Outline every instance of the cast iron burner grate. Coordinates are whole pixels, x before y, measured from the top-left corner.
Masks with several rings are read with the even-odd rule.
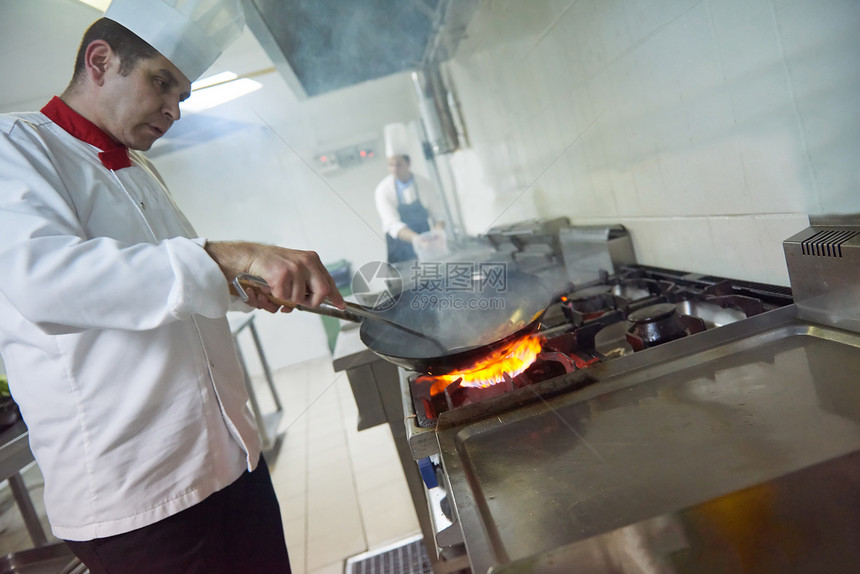
[[[398,543],[394,546],[390,546],[376,551],[368,552],[349,558],[346,565],[345,574],[433,574],[433,570],[424,545],[422,537],[418,536]]]

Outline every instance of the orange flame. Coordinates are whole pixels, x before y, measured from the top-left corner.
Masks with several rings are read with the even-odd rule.
[[[442,393],[447,386],[462,378],[461,387],[488,387],[505,381],[504,373],[508,374],[512,379],[527,369],[536,359],[542,348],[543,340],[541,336],[527,336],[491,354],[477,362],[466,371],[434,376],[435,381],[431,389],[431,394]]]

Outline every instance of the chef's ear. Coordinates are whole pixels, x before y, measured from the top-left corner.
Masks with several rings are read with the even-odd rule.
[[[97,85],[103,85],[105,75],[110,67],[112,61],[116,56],[110,45],[106,41],[98,39],[91,42],[87,47],[85,53],[84,66],[88,74]]]

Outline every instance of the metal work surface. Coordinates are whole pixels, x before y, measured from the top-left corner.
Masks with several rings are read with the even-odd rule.
[[[739,572],[762,574],[805,573],[855,573],[860,562],[860,516],[856,511],[860,504],[860,451],[739,491],[675,512],[648,519],[538,555],[493,568],[491,574],[569,574],[573,564],[578,572],[611,572],[615,574],[721,574]]]
[[[620,360],[593,386],[439,432],[439,442],[474,571],[481,574],[490,568],[525,560],[533,571],[543,571],[558,548],[711,501],[860,450],[860,335],[802,322],[786,311],[758,319],[758,329],[740,336],[738,330],[724,329],[635,354],[629,362]],[[832,537],[828,531],[781,531],[780,519],[761,520],[755,536],[774,538],[787,546],[811,540],[810,536]],[[819,490],[807,503],[828,506],[827,489]],[[842,531],[839,522],[824,521],[831,529]]]

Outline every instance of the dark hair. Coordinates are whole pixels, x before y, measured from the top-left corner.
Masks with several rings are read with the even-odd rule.
[[[120,57],[120,74],[126,76],[132,71],[139,60],[155,57],[158,53],[153,47],[125,27],[108,18],[101,18],[92,24],[85,33],[77,54],[73,76],[73,82],[79,80],[85,72],[85,56],[86,50],[90,43],[96,40],[102,40],[108,43],[112,50]]]

